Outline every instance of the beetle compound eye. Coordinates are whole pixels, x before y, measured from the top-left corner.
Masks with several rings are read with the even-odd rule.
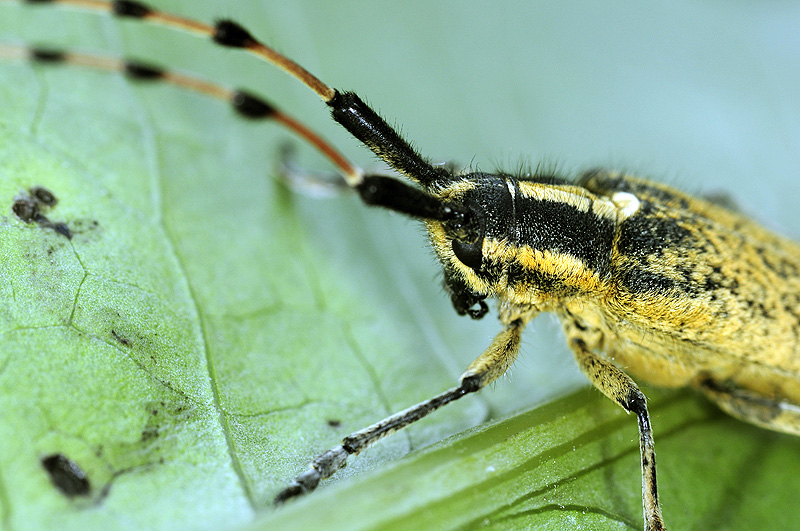
[[[480,238],[471,244],[460,240],[452,240],[452,249],[456,257],[465,265],[476,270],[480,269],[482,262],[482,254],[483,238]]]

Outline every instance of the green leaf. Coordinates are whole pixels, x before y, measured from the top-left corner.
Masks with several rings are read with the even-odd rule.
[[[132,85],[117,75],[69,68],[43,68],[12,61],[0,63],[0,408],[0,520],[4,529],[152,528],[406,528],[534,527],[639,528],[641,504],[635,422],[590,390],[534,410],[535,405],[583,384],[553,320],[541,317],[525,337],[524,353],[510,378],[368,449],[313,496],[275,512],[269,501],[309,460],[348,433],[449,387],[498,329],[493,319],[475,322],[456,317],[439,288],[436,268],[418,226],[391,214],[367,210],[352,196],[320,201],[289,193],[273,178],[276,154],[289,136],[275,126],[243,123],[219,103],[168,87]],[[357,89],[433,159],[516,169],[518,159],[559,161],[567,172],[597,164],[631,166],[699,193],[728,190],[747,213],[798,236],[796,161],[798,132],[796,6],[676,3],[663,8],[614,3],[599,7],[578,3],[497,5],[458,2],[364,3],[185,2],[164,1],[157,6],[206,20],[230,15],[337,87]],[[652,394],[661,497],[671,528],[793,528],[798,440],[730,420],[692,394]],[[62,8],[1,2],[0,37],[6,42],[36,42],[132,55],[261,92],[317,129],[363,166],[371,164],[369,155],[329,120],[325,106],[294,81],[237,51],[222,51],[193,37]],[[47,215],[75,231],[72,240],[11,214],[13,200],[34,185],[47,186],[60,201]],[[54,487],[41,461],[51,455],[66,455],[88,475],[91,494],[69,498]],[[405,453],[515,411],[525,411],[400,459]],[[301,149],[303,166],[326,169],[325,162]]]
[[[273,514],[263,516],[249,529],[315,529],[323,524],[326,530],[498,529],[641,529],[640,459],[634,418],[629,417],[594,390],[584,390],[539,408],[463,433],[358,480],[344,482]],[[794,465],[799,445],[796,438],[750,427],[734,420],[689,391],[668,393],[651,391],[650,408],[658,434],[660,493],[666,518],[672,529],[793,529],[797,517],[793,511],[775,512],[776,505],[790,508],[800,492]]]

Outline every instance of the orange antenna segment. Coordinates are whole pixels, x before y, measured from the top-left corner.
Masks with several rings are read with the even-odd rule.
[[[362,172],[324,138],[295,118],[279,109],[270,102],[247,91],[233,89],[186,74],[171,71],[134,61],[93,54],[41,49],[33,49],[21,46],[0,45],[0,57],[15,59],[24,59],[42,63],[63,63],[91,69],[122,72],[131,79],[146,81],[159,81],[209,96],[229,103],[239,115],[252,119],[271,119],[279,123],[313,146],[337,167],[351,186],[362,181]],[[92,0],[65,0],[63,1],[85,4],[103,4]]]

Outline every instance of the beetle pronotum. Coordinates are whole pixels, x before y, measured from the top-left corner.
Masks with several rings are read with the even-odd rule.
[[[509,253],[513,255],[516,251],[512,250],[499,252],[497,249],[492,250],[485,247],[482,251],[477,253],[474,249],[467,249],[462,246],[454,246],[452,255],[445,248],[450,245],[449,241],[454,235],[457,240],[463,240],[463,243],[468,247],[479,241],[483,244],[483,235],[488,234],[498,235],[497,233],[483,227],[479,230],[471,226],[470,220],[462,221],[445,230],[447,235],[434,236],[434,239],[438,244],[440,255],[451,262],[457,258],[462,265],[465,265],[477,271],[481,270],[486,266],[481,262],[494,254],[498,255],[493,259],[504,265],[509,259]],[[618,214],[612,214],[608,209],[613,208],[604,202],[604,206],[598,206],[596,210],[592,210],[593,214],[599,218],[610,219],[616,216],[616,222],[621,223],[629,219],[633,219],[640,211],[641,203],[640,198],[646,201],[649,193],[651,200],[656,201],[658,194],[663,194],[670,195],[672,192],[666,189],[649,185],[645,185],[634,183],[632,184],[623,182],[624,186],[616,189],[616,193],[609,193],[609,200],[617,209]],[[461,312],[472,310],[476,315],[484,313],[483,307],[475,307],[475,304],[480,304],[481,296],[491,292],[495,292],[498,288],[491,288],[490,285],[495,285],[500,281],[495,278],[487,280],[476,280],[468,276],[457,279],[452,278],[454,274],[451,270],[450,275],[450,286],[454,296],[454,302],[457,308]],[[418,205],[425,205],[424,196],[414,195],[411,202],[401,200],[401,204],[394,204],[390,198],[388,203],[382,202],[387,200],[378,199],[379,203],[407,213],[429,219],[433,218],[445,222],[445,224],[451,223],[450,213],[455,212],[458,218],[465,215],[463,211],[459,211],[460,201],[468,196],[463,196],[464,190],[451,190],[442,184],[436,184],[437,193],[442,193],[441,187],[444,186],[448,195],[457,198],[454,200],[449,200],[452,204],[445,201],[446,213],[435,213],[432,207],[424,206],[419,210],[414,210],[419,207],[412,207],[411,203]],[[505,176],[500,179],[505,180],[512,197],[529,199],[537,197],[537,201],[544,202],[556,203],[560,205],[567,205],[581,212],[587,212],[585,209],[565,196],[561,198],[543,197],[538,197],[532,188],[528,190],[524,179],[522,184],[518,183],[514,184],[510,177]],[[520,308],[504,310],[513,316],[506,318],[508,328],[506,333],[515,345],[518,341],[517,335],[521,322],[525,322],[533,315],[529,315],[530,308],[528,306],[523,312]],[[676,282],[679,280],[673,276],[678,273],[673,272],[666,277],[662,275],[656,280],[652,276],[643,280],[644,277],[640,276],[634,279],[629,279],[629,287],[634,285],[643,286],[649,290],[656,290],[661,288],[670,289],[673,287],[665,278],[668,278]],[[586,339],[573,328],[573,333],[580,338],[574,338],[573,347],[583,353],[586,367],[591,374],[589,367],[599,362],[599,359],[590,355],[590,350],[587,346]],[[587,177],[588,182],[594,182],[591,186],[592,190],[598,193],[606,186],[613,182],[618,182],[617,178],[611,175],[599,174],[592,178]],[[647,498],[648,493],[646,488],[646,506],[649,502],[649,523],[656,529],[659,525],[658,516],[655,509],[656,505],[651,491],[651,498]],[[594,264],[595,257],[590,257],[587,255],[581,255],[577,248],[571,248],[567,254],[582,260],[584,265],[590,263]],[[707,391],[719,397],[729,391],[721,388],[717,385],[720,382],[715,382],[715,384],[706,386]],[[326,101],[335,101],[334,93],[326,91],[324,87],[318,90]],[[407,172],[420,178],[419,174],[415,174],[415,172],[404,166],[403,160],[408,160],[407,157],[414,157],[408,152],[397,164],[401,167],[405,167]],[[578,319],[574,325],[578,331],[584,331],[587,327],[587,321],[583,319]],[[406,196],[413,193],[407,188],[401,188],[399,194],[400,197]],[[645,414],[642,414],[642,410],[639,410],[641,424],[646,426],[648,422]],[[553,247],[543,248],[532,246],[536,252],[543,251],[553,252]],[[235,45],[241,45],[243,41],[239,37],[234,37],[232,43]],[[479,209],[489,209],[488,205],[481,202],[484,200],[478,200],[480,205]],[[781,414],[792,415],[792,410],[790,406],[784,410]],[[783,427],[793,427],[794,422],[790,418]],[[468,186],[480,186],[470,181],[468,177],[463,183],[468,183]],[[358,177],[353,174],[352,178],[353,184],[359,184]],[[677,203],[685,199],[677,196],[671,196]],[[501,210],[500,217],[508,215],[508,209]],[[386,130],[380,129],[384,126],[379,126],[380,135],[388,134]],[[336,108],[349,108],[349,105],[332,105]],[[469,392],[476,389],[470,388],[468,389],[462,389],[459,393]],[[559,184],[547,189],[551,190],[560,190]],[[524,211],[529,207],[520,203],[520,210]],[[770,417],[766,421],[761,423],[771,424],[774,420]],[[607,384],[605,387],[607,393],[614,394]],[[392,141],[391,144],[402,149],[402,145]],[[506,273],[510,278],[520,278],[519,274],[509,275]],[[643,435],[643,444],[648,445],[647,437]],[[647,453],[651,451],[648,446],[645,453],[648,461],[650,461]],[[787,370],[791,370],[793,366],[791,364],[785,366]],[[654,486],[654,482],[649,480],[647,482],[651,487]],[[566,189],[560,191],[567,194],[572,193]],[[346,119],[340,116],[339,120],[348,123]],[[518,243],[524,241],[518,237],[518,240],[511,240]],[[350,123],[349,127],[357,129],[356,125]],[[471,212],[473,207],[467,207],[466,212]],[[468,287],[458,283],[468,282]],[[476,387],[482,387],[486,382],[482,382]],[[702,209],[712,208],[703,204]],[[752,414],[745,412],[745,416],[752,417]],[[663,252],[663,245],[659,248],[658,252]],[[595,321],[594,325],[599,326],[598,330],[603,329]],[[355,100],[354,106],[360,106],[360,104]],[[645,302],[649,305],[654,303],[649,300]],[[629,384],[622,384],[624,388],[628,388]],[[598,377],[599,382],[605,379],[603,377]],[[526,280],[525,283],[529,284],[534,281]],[[719,280],[711,282],[719,285]],[[384,184],[377,185],[379,190]],[[567,314],[571,315],[570,310],[567,308]],[[654,274],[654,271],[648,271],[648,274]],[[491,275],[489,271],[484,271],[484,273]],[[505,361],[503,369],[497,372],[502,372],[505,368]],[[565,249],[559,249],[558,252],[563,252]],[[595,346],[600,346],[602,343],[596,343]],[[524,288],[520,287],[515,290],[518,291]],[[520,325],[514,324],[521,320]],[[481,256],[483,253],[489,253],[485,256]],[[554,273],[551,270],[551,274],[559,274],[558,272]],[[473,199],[464,199],[469,202]],[[245,37],[246,42],[250,37]],[[376,149],[381,152],[381,147]],[[375,118],[369,118],[374,122]],[[598,180],[595,182],[590,180],[592,179]],[[550,260],[546,256],[544,260]],[[535,281],[541,283],[541,279]],[[593,243],[604,239],[601,238]],[[358,111],[360,113],[369,111]],[[374,181],[377,183],[385,181]],[[647,255],[643,258],[649,259]],[[522,303],[516,301],[517,305]],[[234,29],[234,33],[239,30]],[[691,207],[689,210],[695,211]],[[522,284],[522,282],[517,282],[517,284]],[[446,216],[442,219],[440,216]],[[558,236],[564,236],[563,233]],[[594,269],[601,266],[595,266]],[[524,304],[533,304],[529,302]],[[478,179],[475,175],[473,178]],[[412,165],[416,165],[415,161]],[[739,223],[738,218],[736,222]],[[472,292],[479,292],[476,294]]]

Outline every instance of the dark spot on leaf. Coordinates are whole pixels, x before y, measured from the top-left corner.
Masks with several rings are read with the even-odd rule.
[[[333,428],[339,428],[341,425],[341,420],[337,419],[328,419],[327,422],[328,425]]]
[[[72,233],[66,223],[62,222],[51,222],[42,212],[47,210],[57,204],[58,200],[54,194],[46,188],[39,186],[35,186],[30,188],[27,195],[21,196],[16,198],[12,206],[12,210],[17,217],[22,221],[27,223],[34,222],[43,228],[51,228],[58,234],[64,236],[68,239],[72,239]]]
[[[95,230],[99,227],[99,223],[97,220],[89,219],[79,219],[72,220],[70,224],[70,229],[73,234],[83,234],[88,233]]]
[[[12,210],[19,219],[24,222],[33,222],[39,215],[38,206],[36,202],[28,198],[20,198],[15,200],[14,204],[12,206]]]
[[[30,188],[29,192],[32,198],[39,203],[45,206],[51,207],[55,205],[58,201],[54,194],[46,188],[38,186]]]
[[[90,483],[86,474],[77,463],[62,454],[53,454],[42,458],[41,463],[44,468],[48,473],[53,484],[61,493],[70,498],[78,496],[88,496],[90,492]]]
[[[111,336],[115,341],[124,346],[128,347],[132,346],[132,342],[128,339],[121,335],[116,331],[112,329],[110,332]]]
[[[160,437],[165,432],[174,429],[191,418],[193,411],[190,405],[181,402],[161,401],[152,401],[145,404],[145,409],[148,415],[147,419],[141,433],[141,442],[149,442]]]
[[[142,430],[141,435],[141,442],[147,442],[151,440],[156,439],[159,435],[158,426],[154,427],[149,426]]]
[[[61,222],[57,223],[53,223],[51,226],[55,232],[64,236],[68,239],[71,239],[72,235],[70,230],[65,223]]]

